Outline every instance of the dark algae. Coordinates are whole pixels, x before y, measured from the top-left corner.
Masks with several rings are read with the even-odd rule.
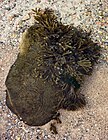
[[[51,130],[54,134],[58,134],[56,127],[52,122],[50,126],[50,132]]]
[[[7,88],[6,99],[6,103],[10,110],[17,115],[19,119],[21,119],[27,124],[33,126],[40,126],[45,124],[55,117],[59,109],[76,110],[82,108],[86,105],[86,101],[84,96],[78,92],[78,91],[84,80],[85,75],[90,75],[92,71],[94,63],[98,60],[100,53],[99,54],[100,47],[95,43],[91,39],[89,33],[88,33],[80,28],[77,28],[72,25],[63,25],[60,20],[59,22],[53,10],[47,9],[44,10],[39,9],[33,10],[35,15],[35,23],[23,33],[22,40],[19,46],[20,51],[15,62],[11,67],[9,72],[5,83]],[[51,129],[57,133],[55,126],[52,123]]]

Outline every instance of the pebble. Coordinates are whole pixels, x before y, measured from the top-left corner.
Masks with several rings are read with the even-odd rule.
[[[39,133],[41,131],[40,128],[37,128],[36,132]]]

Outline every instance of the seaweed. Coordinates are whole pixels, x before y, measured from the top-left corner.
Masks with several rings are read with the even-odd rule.
[[[42,76],[46,78],[50,77],[56,84],[60,84],[61,79],[61,75],[65,75],[65,74],[69,75],[76,80],[80,84],[83,79],[84,75],[89,75],[92,71],[92,69],[95,61],[96,63],[100,55],[99,51],[100,47],[90,39],[90,34],[85,31],[79,28],[78,29],[71,25],[64,25],[60,22],[58,22],[53,10],[45,9],[44,13],[41,9],[37,9],[33,11],[36,13],[35,20],[35,24],[39,27],[37,31],[32,30],[34,35],[34,33],[39,35],[40,43],[42,40],[43,50],[43,58],[44,64],[42,64],[46,66],[46,69],[42,71]],[[34,26],[29,29],[31,30]],[[37,36],[34,37],[37,38]]]
[[[100,47],[97,43],[93,42],[91,38],[90,39],[90,34],[83,30],[79,27],[77,28],[72,25],[63,25],[62,22],[57,20],[57,16],[55,15],[53,10],[46,8],[45,10],[37,9],[33,10],[34,14],[35,22],[23,35],[22,40],[19,46],[19,53],[17,58],[15,62],[11,67],[6,80],[7,94],[6,101],[7,105],[13,113],[14,113],[20,118],[27,124],[37,126],[43,125],[53,119],[59,109],[76,110],[82,108],[86,105],[86,100],[84,96],[78,92],[79,88],[83,84],[85,75],[91,75],[93,68],[94,64],[96,63],[99,58],[100,54]],[[52,126],[55,130],[56,134],[56,129]]]
[[[54,134],[58,134],[57,130],[55,125],[51,123],[50,128],[50,132],[51,130]]]

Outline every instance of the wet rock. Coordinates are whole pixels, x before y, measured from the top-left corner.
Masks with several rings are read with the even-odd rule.
[[[77,92],[80,87],[83,81],[83,77],[90,74],[92,70],[94,63],[99,57],[99,48],[97,44],[90,40],[87,33],[84,33],[81,29],[77,29],[72,26],[63,25],[62,23],[57,21],[57,17],[54,15],[53,10],[45,9],[45,11],[38,9],[40,10],[34,10],[35,14],[35,24],[28,29],[23,35],[22,40],[19,46],[20,50],[17,58],[15,62],[10,69],[9,73],[6,80],[7,93],[6,96],[6,103],[10,110],[14,113],[28,125],[35,125],[37,126],[45,124],[56,117],[57,111],[61,108],[69,110],[75,110],[81,107],[84,107],[86,103],[85,99],[83,95],[81,95]]]

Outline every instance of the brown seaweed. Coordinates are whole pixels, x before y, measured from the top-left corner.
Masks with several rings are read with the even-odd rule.
[[[35,14],[35,22],[23,35],[22,40],[19,46],[20,50],[17,58],[15,62],[11,67],[6,80],[7,93],[6,96],[6,103],[10,110],[14,113],[28,125],[34,125],[38,126],[43,125],[53,119],[59,109],[76,110],[85,106],[86,104],[85,98],[83,95],[79,94],[78,90],[83,82],[85,75],[90,75],[92,71],[94,63],[98,61],[100,48],[97,43],[93,42],[90,37],[88,33],[80,28],[77,28],[71,25],[64,25],[59,21],[58,21],[56,16],[53,10],[47,9],[44,10],[38,9],[35,10],[33,10]]]

